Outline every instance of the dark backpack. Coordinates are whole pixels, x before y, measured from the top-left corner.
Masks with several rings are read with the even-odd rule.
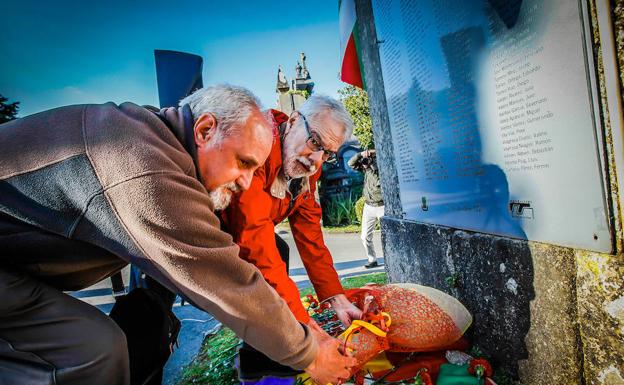
[[[131,381],[131,385],[161,385],[163,369],[172,351],[177,339],[181,326],[180,322],[172,311],[171,305],[162,294],[150,288],[136,288],[126,295],[116,297],[116,302],[109,315],[125,333],[128,345]]]

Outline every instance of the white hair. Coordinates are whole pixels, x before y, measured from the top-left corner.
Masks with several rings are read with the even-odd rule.
[[[349,114],[344,107],[342,103],[330,97],[322,95],[311,95],[298,110],[310,121],[318,121],[318,119],[329,114],[331,118],[343,127],[345,140],[347,140],[351,137],[354,125],[354,124]]]
[[[221,84],[202,88],[181,100],[179,104],[182,107],[185,103],[189,105],[195,120],[201,115],[205,113],[211,113],[215,115],[217,122],[217,129],[223,137],[231,134],[232,128],[237,127],[244,124],[252,113],[256,110],[261,110],[261,104],[259,100],[252,92],[245,88],[226,84]]]

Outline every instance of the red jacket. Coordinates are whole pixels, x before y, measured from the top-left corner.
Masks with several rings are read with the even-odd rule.
[[[288,277],[285,264],[280,257],[275,241],[275,225],[288,218],[295,241],[307,272],[320,300],[325,299],[344,292],[334,267],[331,255],[325,244],[320,224],[322,212],[320,206],[315,199],[316,184],[321,174],[321,170],[309,177],[309,190],[304,188],[292,204],[290,194],[287,189],[283,198],[279,198],[281,190],[273,185],[282,167],[282,149],[280,140],[276,139],[266,163],[256,170],[249,189],[234,196],[228,208],[221,213],[224,227],[232,236],[234,240],[240,247],[240,257],[258,267],[267,282],[277,290],[298,320],[307,323],[310,318],[301,303],[299,291],[294,281]],[[280,111],[270,110],[274,117],[276,126],[287,121],[288,117]]]

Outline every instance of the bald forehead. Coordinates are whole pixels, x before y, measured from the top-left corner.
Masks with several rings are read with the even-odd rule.
[[[247,122],[255,127],[254,132],[257,140],[264,142],[272,142],[275,135],[274,136],[275,129],[273,125],[269,120],[267,115],[263,113],[258,109],[255,109],[250,115]]]
[[[255,169],[264,163],[270,152],[273,142],[273,137],[271,125],[263,115],[253,111],[248,117],[243,124],[239,124],[224,137],[218,144],[222,151],[230,151],[242,167]]]

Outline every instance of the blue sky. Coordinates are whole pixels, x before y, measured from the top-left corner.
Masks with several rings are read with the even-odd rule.
[[[204,57],[203,84],[226,82],[245,86],[258,95],[266,107],[275,107],[275,84],[278,64],[282,64],[289,79],[294,75],[294,68],[302,50],[306,53],[309,70],[316,84],[315,92],[336,96],[336,91],[345,85],[338,78],[340,56],[337,0],[279,1],[121,1],[117,0],[82,2],[63,0],[51,2],[28,0],[3,2],[3,11],[0,17],[0,93],[13,101],[20,101],[20,116],[67,104],[132,101],[136,103],[158,105],[153,49],[187,51]]]

